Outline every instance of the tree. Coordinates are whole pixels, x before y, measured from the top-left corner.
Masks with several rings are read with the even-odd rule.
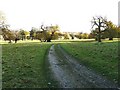
[[[59,33],[58,32],[54,32],[54,35],[52,36],[52,40],[55,40],[59,38]]]
[[[78,33],[74,36],[80,39],[82,39],[82,34],[84,33],[80,32]]]
[[[24,40],[25,38],[25,31],[22,29],[20,29],[19,34],[21,39]]]
[[[0,31],[2,35],[3,31],[5,31],[8,27],[9,26],[5,24],[5,19],[6,21],[5,15],[1,10],[0,13]]]
[[[88,34],[87,33],[83,33],[81,36],[82,39],[88,39]]]
[[[37,31],[36,34],[37,39],[39,39],[41,41],[47,42],[45,41],[50,42],[52,41],[50,40],[57,38],[57,34],[58,36],[57,31],[59,31],[59,26],[58,25],[52,26],[54,25],[48,26],[41,25],[41,31]]]
[[[70,35],[73,40],[74,38],[75,37],[73,33],[70,34]]]
[[[104,29],[106,26],[106,22],[107,22],[106,18],[100,17],[102,16],[96,16],[98,17],[93,17],[93,20],[91,21],[92,25],[92,28],[96,26],[97,30],[98,30],[96,36],[97,34],[97,36],[98,40],[97,38],[98,42],[101,42],[101,34],[104,30]]]
[[[44,31],[36,31],[36,39],[40,40],[42,43],[45,39],[43,32]]]
[[[10,26],[4,23],[6,22],[2,22],[0,28],[1,32],[2,30],[2,35],[5,41],[8,40],[9,40],[9,43],[11,43],[11,40],[15,40],[16,37],[15,36],[13,32],[8,29],[9,27]]]
[[[107,26],[104,32],[105,37],[109,38],[109,40],[113,40],[114,37],[117,37],[117,26],[115,25],[110,21],[106,22],[106,24]]]
[[[70,39],[70,34],[69,33],[65,33],[64,35],[64,39]]]
[[[5,21],[6,21],[5,14],[4,13],[0,11],[0,30],[2,37],[3,35],[4,40],[9,40],[9,42],[10,44],[12,40],[15,41],[16,44],[18,39],[17,37],[17,33],[16,33],[13,31],[9,30],[10,25],[6,24]]]
[[[4,36],[3,35],[3,31],[7,30],[5,28],[6,25],[5,24],[5,16],[3,12],[1,10],[0,13],[0,35]]]
[[[36,35],[35,34],[37,30],[36,28],[32,27],[31,31],[30,32],[30,37],[32,41],[34,39]]]
[[[60,29],[58,25],[53,26],[52,24],[49,28],[50,28],[49,32],[50,36],[50,41],[53,39],[58,39],[58,33]]]
[[[2,30],[2,34],[5,41],[8,40],[9,40],[9,42],[10,44],[12,40],[16,42],[14,43],[16,43],[18,39],[17,40],[16,34],[12,31],[11,31],[8,29],[3,28]]]
[[[116,28],[117,32],[117,38],[120,38],[120,26],[119,26]]]
[[[94,34],[92,32],[88,35],[88,39],[90,39],[95,38]]]

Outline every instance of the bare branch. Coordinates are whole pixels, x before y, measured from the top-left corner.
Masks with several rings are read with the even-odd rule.
[[[96,20],[97,20],[94,16],[93,19],[93,23],[98,26],[99,26]]]
[[[45,28],[44,30],[43,25],[41,25],[41,28],[44,32]]]
[[[95,25],[94,23],[91,28],[92,30]]]

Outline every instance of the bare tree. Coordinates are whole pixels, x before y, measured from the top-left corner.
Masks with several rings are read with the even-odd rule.
[[[91,22],[92,24],[92,28],[96,26],[96,27],[98,30],[97,36],[98,35],[97,37],[99,38],[97,39],[99,43],[100,41],[101,43],[101,31],[102,33],[106,26],[107,19],[100,16],[96,16],[95,18],[94,16]]]
[[[59,26],[58,25],[52,26],[54,25],[44,27],[46,26],[42,25],[41,25],[41,29],[44,36],[44,42],[47,42],[45,41],[50,42],[52,42],[50,41],[54,38],[52,37],[55,37],[55,34],[58,30],[59,32]]]
[[[47,32],[47,27],[44,27],[44,25],[41,25],[41,29],[43,33],[45,41],[44,42],[48,41],[47,40],[47,35],[46,30]]]

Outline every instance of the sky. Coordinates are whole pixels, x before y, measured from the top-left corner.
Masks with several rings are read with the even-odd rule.
[[[112,21],[113,23],[117,25],[118,23],[118,1],[120,0],[0,0],[0,11],[2,11],[5,13],[7,22],[10,26],[10,28],[15,30],[20,29],[24,29],[30,31],[32,27],[34,27],[39,28],[41,24],[48,25],[56,25],[56,24],[60,26],[60,30],[62,31],[73,32],[85,32],[89,33],[91,29],[91,21],[93,16],[100,16],[107,17],[107,19]]]

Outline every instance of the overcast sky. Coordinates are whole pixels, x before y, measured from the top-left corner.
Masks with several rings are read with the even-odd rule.
[[[35,27],[39,28],[39,27],[41,24],[48,25],[54,24],[52,25],[58,24],[60,27],[62,32],[63,31],[82,32],[90,32],[91,26],[91,22],[90,22],[93,16],[96,16],[100,15],[104,17],[105,15],[109,21],[110,20],[117,25],[118,23],[118,1],[120,0],[0,0],[0,11],[3,11],[6,15],[8,25],[9,24],[10,24],[12,29],[18,29],[22,28],[30,31],[31,27]]]

